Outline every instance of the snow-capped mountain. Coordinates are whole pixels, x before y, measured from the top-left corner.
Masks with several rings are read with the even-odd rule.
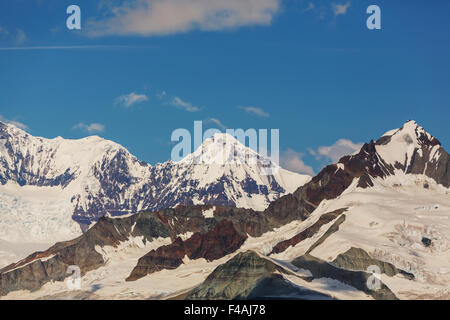
[[[104,217],[78,239],[56,244],[44,252],[39,252],[0,270],[0,294],[7,299],[23,298],[136,299],[185,297],[189,299],[304,298],[371,299],[449,299],[450,273],[450,219],[449,156],[437,140],[416,123],[410,120],[402,128],[390,131],[377,140],[364,145],[358,153],[341,158],[338,163],[327,166],[315,177],[292,193],[275,200],[262,212],[246,209],[211,206],[184,206],[120,218]],[[78,264],[83,273],[81,290],[69,292],[63,281],[67,266]],[[215,139],[204,145],[208,158],[214,157]],[[189,165],[202,159],[203,153],[197,152],[185,160]],[[373,283],[373,272],[379,272],[379,284]]]
[[[81,232],[75,221],[86,230],[92,222],[107,214],[117,216],[141,211],[175,207],[180,204],[208,204],[234,206],[262,210],[272,201],[306,183],[311,178],[275,167],[273,175],[263,175],[261,163],[265,160],[230,136],[218,134],[207,140],[195,153],[178,163],[170,161],[153,166],[140,161],[123,147],[113,142],[95,136],[77,140],[66,140],[60,137],[53,139],[35,137],[11,125],[0,123],[0,232],[2,240],[13,241],[39,241],[43,242],[67,239]],[[216,157],[219,151],[227,159],[242,159],[249,154],[259,159],[254,164],[244,161],[211,162],[214,153]],[[191,161],[201,155],[202,161]]]

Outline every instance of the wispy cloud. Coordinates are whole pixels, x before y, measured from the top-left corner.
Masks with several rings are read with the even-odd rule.
[[[170,105],[184,110],[190,112],[196,112],[200,110],[200,108],[196,106],[195,107],[192,103],[184,101],[180,98],[179,97],[175,97],[170,101]]]
[[[308,151],[318,159],[324,158],[330,160],[334,163],[338,162],[343,156],[352,154],[360,150],[364,143],[355,143],[350,140],[346,139],[340,139],[331,146],[322,146],[314,150],[311,149]]]
[[[15,120],[11,120],[4,117],[5,116],[0,115],[0,122],[13,125],[23,130],[27,130],[29,129],[27,125],[26,125],[21,122]]]
[[[11,51],[32,50],[64,50],[85,49],[100,49],[121,48],[130,48],[127,46],[119,46],[97,45],[81,45],[79,46],[26,46],[4,47],[0,47],[0,51]]]
[[[121,95],[120,97],[116,98],[115,103],[117,105],[119,104],[125,106],[123,107],[129,108],[136,104],[148,101],[148,97],[144,94],[136,94],[135,92],[131,92],[133,93]]]
[[[225,130],[227,129],[227,126],[222,123],[219,119],[214,118],[210,118],[204,121],[207,123],[212,123],[218,126],[220,129]]]
[[[262,109],[257,107],[247,106],[240,106],[239,108],[247,112],[248,113],[256,115],[260,117],[268,118],[270,115],[270,114],[266,112]]]
[[[331,4],[334,16],[345,15],[350,7],[351,6],[351,2],[349,1],[347,2],[342,4],[338,4],[334,3]]]
[[[118,35],[139,35],[143,36],[164,35],[189,32],[194,30],[215,31],[255,25],[270,25],[274,16],[280,9],[281,0],[128,0],[114,6],[101,6],[106,11],[102,18],[88,21],[87,26],[88,35],[93,36]]]
[[[95,133],[100,133],[104,132],[105,128],[105,126],[101,124],[97,123],[86,124],[84,123],[78,123],[71,128],[74,130],[81,130],[86,132],[90,134]]]
[[[314,171],[312,167],[304,163],[303,159],[304,155],[305,154],[301,153],[295,151],[291,149],[287,149],[289,150],[283,152],[280,157],[280,163],[281,167],[291,171],[303,174],[311,175],[312,176],[314,175]]]

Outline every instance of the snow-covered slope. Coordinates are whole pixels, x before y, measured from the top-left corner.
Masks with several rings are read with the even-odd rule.
[[[153,248],[167,244],[157,256],[129,237],[118,246],[97,248],[106,262],[86,273],[82,280],[85,285],[77,292],[68,291],[63,282],[47,282],[40,290],[32,292],[13,290],[5,296],[6,299],[47,297],[52,298],[128,299],[165,298],[196,292],[211,292],[200,290],[205,279],[216,270],[223,270],[236,255],[251,250],[283,269],[281,275],[284,279],[300,287],[340,299],[429,299],[449,299],[450,273],[450,220],[449,157],[438,141],[414,122],[409,121],[400,129],[392,130],[377,140],[364,145],[358,154],[343,157],[338,163],[326,167],[317,176],[293,193],[276,200],[263,212],[209,206],[203,207],[183,207],[154,214],[153,221],[160,223],[162,229],[167,228],[182,238],[176,241],[166,238],[147,244]],[[205,153],[198,151],[178,164],[195,177],[195,165],[201,163],[204,156],[216,158],[216,143],[222,143],[223,136],[218,136],[204,144]],[[112,225],[131,227],[131,234],[145,230],[146,222],[138,226],[125,219],[105,219],[88,231]],[[371,276],[367,267],[380,266],[383,287],[381,293],[367,286],[366,280]],[[16,274],[26,273],[27,262],[39,263],[40,255],[32,256],[18,264]],[[214,182],[214,171],[205,170],[198,183]],[[220,286],[223,281],[244,281],[233,277],[207,283],[207,287]],[[238,160],[240,152],[225,152],[225,158]],[[216,226],[228,222],[229,229],[214,233]],[[4,272],[5,283],[9,284],[8,272],[15,272],[16,264]],[[216,250],[229,247],[228,243],[238,247],[234,252]],[[259,272],[259,268],[251,269],[251,262],[242,272]],[[211,247],[222,254],[212,259],[210,255]],[[130,279],[131,273],[144,269],[144,273]],[[180,250],[190,253],[179,262]],[[56,246],[46,254],[57,254],[60,247]],[[169,268],[158,260],[176,263]],[[115,229],[121,236],[128,233],[121,228]],[[134,246],[131,250],[127,245],[131,240]],[[129,254],[130,260],[122,261]],[[96,238],[91,236],[83,241]]]
[[[176,175],[181,174],[182,180],[195,181],[195,185],[190,185],[195,190],[194,204],[219,204],[253,209],[261,211],[265,209],[269,203],[277,199],[283,194],[294,192],[297,188],[310,180],[309,176],[292,173],[279,167],[268,159],[261,156],[257,153],[241,144],[233,136],[226,134],[216,134],[211,138],[206,140],[201,147],[178,163]],[[221,198],[217,196],[217,189],[222,189],[225,197]],[[176,180],[173,185],[180,184]]]
[[[204,159],[211,158],[213,153],[220,151],[224,154],[236,153],[240,156],[255,153],[227,135],[217,135],[207,141],[191,156],[178,163],[170,161],[152,166],[139,160],[118,144],[95,136],[77,140],[67,140],[62,138],[48,139],[33,136],[13,126],[0,122],[0,239],[15,242],[38,242],[47,243],[69,239],[81,233],[78,223],[85,230],[95,221],[106,214],[117,216],[140,211],[174,207],[180,204],[208,204],[234,206],[262,210],[272,201],[306,183],[311,177],[290,172],[277,167],[273,175],[263,175],[260,163],[240,162],[212,163],[204,161],[198,163],[190,160],[202,153]]]

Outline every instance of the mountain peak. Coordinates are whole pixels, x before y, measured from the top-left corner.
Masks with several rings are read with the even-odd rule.
[[[435,180],[438,184],[442,184],[445,188],[450,186],[450,173],[448,169],[449,163],[449,156],[438,140],[429,133],[415,121],[411,120],[405,123],[400,129],[390,130],[374,143],[365,144],[359,153],[353,156],[341,159],[342,164],[345,162],[346,167],[353,167],[353,172],[358,172],[358,176],[365,173],[373,178],[378,177],[384,178],[387,176],[392,176],[398,173],[405,174],[425,175]]]
[[[432,147],[436,145],[441,145],[439,141],[429,133],[421,126],[417,122],[413,120],[409,120],[399,129],[389,131],[385,134],[377,141],[377,145],[381,146],[390,145],[396,149],[390,150],[393,152],[408,149],[414,148],[419,149],[423,147]]]
[[[267,166],[276,167],[269,158],[258,154],[255,150],[246,146],[233,136],[227,133],[216,133],[211,138],[205,139],[201,146],[191,154],[184,158],[180,163],[189,164],[200,164],[233,165],[248,165]],[[258,146],[251,146],[255,148]]]
[[[0,132],[3,131],[3,132],[6,131],[11,133],[18,134],[26,135],[27,133],[21,128],[13,123],[2,121],[0,119]]]

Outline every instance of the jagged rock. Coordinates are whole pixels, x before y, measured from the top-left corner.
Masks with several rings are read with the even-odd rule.
[[[216,259],[223,254],[232,253],[240,247],[245,239],[247,234],[253,237],[259,237],[264,233],[280,227],[285,223],[299,218],[298,213],[287,211],[281,215],[273,211],[269,212],[258,212],[248,209],[231,208],[207,206],[179,206],[173,209],[167,209],[155,212],[144,212],[124,218],[110,218],[104,217],[83,235],[73,240],[57,244],[46,251],[33,254],[21,261],[0,270],[0,277],[2,285],[1,296],[9,292],[23,289],[36,290],[49,281],[61,281],[68,275],[64,273],[69,265],[77,265],[81,268],[82,274],[100,267],[105,263],[101,255],[96,251],[95,247],[116,246],[132,237],[143,237],[144,241],[149,241],[161,237],[165,238],[170,237],[175,243],[165,248],[166,252],[159,262],[155,257],[152,262],[156,270],[163,268],[171,269],[179,266],[186,252],[191,259],[203,258],[208,259]],[[33,267],[42,265],[41,272],[37,273],[31,285],[27,279],[29,276],[26,270],[28,263]],[[190,232],[196,234],[181,245],[178,236]],[[210,210],[214,211],[212,218],[206,218],[203,213]],[[138,267],[133,276],[129,280],[140,275]],[[142,272],[143,276],[147,275],[149,270]],[[58,265],[58,273],[53,265]],[[48,259],[46,263],[41,260]],[[52,265],[50,269],[46,264]],[[222,232],[225,238],[221,236]]]
[[[287,299],[331,299],[330,297],[323,294],[294,285],[283,278],[282,274],[293,274],[270,261],[260,256],[253,251],[248,251],[243,253],[238,254],[226,263],[219,266],[213,271],[201,285],[194,289],[187,295],[186,299],[191,300],[219,300],[248,299],[283,299],[283,297]]]
[[[424,237],[422,237],[422,242],[425,247],[430,247],[432,244],[432,240],[428,238]]]
[[[370,295],[375,299],[380,300],[396,300],[397,298],[391,290],[383,283],[380,284],[381,288],[377,290],[368,289],[370,288],[366,285],[371,274],[364,272],[347,270],[336,267],[328,263],[309,254],[304,254],[306,255],[297,258],[292,261],[292,264],[299,269],[309,270],[315,279],[324,278],[334,279]]]
[[[413,275],[403,270],[398,269],[390,263],[378,260],[371,258],[367,252],[362,249],[353,247],[344,253],[338,255],[332,264],[344,269],[359,271],[366,271],[371,266],[375,266],[379,267],[381,272],[391,277],[396,275],[401,274],[411,280],[415,279]]]
[[[348,209],[341,209],[322,215],[318,220],[318,221],[311,226],[290,239],[283,241],[275,245],[270,254],[275,254],[283,252],[288,248],[292,246],[293,247],[299,243],[304,240],[312,237],[319,231],[322,226],[327,224],[336,219],[344,212]]]
[[[17,263],[12,264],[0,270],[0,296],[16,290],[37,290],[45,284],[51,281],[62,281],[69,275],[65,273],[70,265],[75,265],[79,267],[82,275],[89,271],[94,270],[105,264],[102,255],[96,251],[96,246],[116,246],[130,237],[143,237],[143,241],[151,241],[156,238],[163,237],[169,237],[171,233],[167,226],[153,214],[147,214],[143,213],[122,219],[101,218],[98,223],[81,236],[73,240],[56,244],[44,252],[35,253]]]
[[[325,233],[306,251],[306,255],[307,254],[311,252],[317,247],[324,243],[326,239],[339,230],[340,225],[345,222],[346,218],[345,214],[343,214],[339,216],[339,217]]]
[[[171,245],[161,247],[156,250],[153,250],[141,258],[139,260],[137,265],[126,280],[129,281],[134,281],[147,275],[165,269],[175,269],[183,263],[183,259],[187,257],[192,260],[202,258],[208,261],[217,260],[235,251],[240,248],[247,238],[247,236],[239,233],[234,226],[232,222],[226,220],[222,220],[210,231],[206,233],[197,233],[185,241],[178,237]]]

